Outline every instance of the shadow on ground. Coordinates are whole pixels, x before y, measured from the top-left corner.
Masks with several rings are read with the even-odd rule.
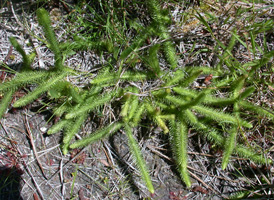
[[[0,167],[0,199],[7,200],[23,200],[21,196],[20,195],[20,179],[21,177],[18,171],[14,168],[10,168]]]

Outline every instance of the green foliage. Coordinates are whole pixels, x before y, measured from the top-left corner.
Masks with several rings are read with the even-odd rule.
[[[78,117],[79,118],[73,119],[68,120],[65,127],[63,141],[62,150],[65,155],[67,154],[69,150],[69,146],[72,139],[78,132],[81,126],[84,122],[86,120],[87,114],[83,114]]]
[[[86,137],[81,140],[79,140],[70,145],[71,150],[72,149],[87,146],[89,144],[93,143],[106,137],[109,136],[114,133],[122,127],[123,123],[119,122],[116,122],[111,124],[106,127],[100,129]]]
[[[144,79],[148,78],[148,74],[144,73],[134,72],[129,71],[120,75],[112,72],[104,72],[99,75],[94,79],[89,82],[92,84],[102,85],[104,84],[108,85],[112,85],[116,83],[118,80],[121,81],[131,80],[132,81],[144,80]]]
[[[11,37],[10,40],[11,43],[18,52],[22,55],[23,61],[23,70],[30,70],[31,68],[31,66],[33,55],[27,55],[21,46],[14,37]]]
[[[29,84],[33,84],[41,82],[41,80],[45,79],[49,76],[53,75],[53,73],[43,72],[35,72],[37,71],[30,72],[26,72],[22,71],[24,72],[18,73],[16,74],[16,78],[15,78],[10,81],[5,82],[1,84],[0,91],[16,90],[20,88],[21,87],[27,86]]]
[[[112,97],[112,93],[116,92],[114,90],[114,92],[106,94],[105,95],[98,98],[92,97],[88,99],[82,104],[81,103],[80,108],[77,106],[74,107],[71,111],[66,114],[65,118],[68,119],[70,119],[75,118],[84,114],[90,112],[97,107],[102,105],[110,101]]]
[[[148,170],[145,163],[141,152],[138,146],[138,144],[134,138],[131,128],[128,124],[125,124],[125,130],[128,140],[128,141],[130,148],[131,152],[133,155],[136,161],[137,165],[139,168],[142,175],[142,177],[146,184],[148,189],[151,194],[154,194],[154,190],[151,179],[150,178]]]
[[[191,182],[187,171],[187,151],[188,133],[187,126],[184,122],[180,122],[172,120],[170,123],[171,125],[171,131],[170,135],[172,147],[173,147],[173,151],[176,162],[178,166],[178,170],[181,176],[187,187],[189,187],[191,186]]]
[[[52,50],[55,56],[55,68],[59,69],[57,70],[62,70],[63,66],[63,60],[59,46],[59,44],[57,40],[54,32],[51,26],[51,23],[48,12],[44,9],[43,8],[37,10],[37,15],[39,24],[42,26],[47,40],[49,44],[49,48]]]
[[[60,74],[56,73],[56,77],[51,77],[47,80],[42,82],[36,89],[25,96],[16,101],[13,105],[15,107],[22,107],[37,99],[41,94],[49,90],[54,87],[56,87],[57,83],[61,80],[66,76],[66,73],[63,73],[59,75]]]
[[[199,12],[196,16],[206,27],[223,51],[219,56],[220,60],[216,68],[200,66],[178,68],[178,60],[172,39],[168,31],[169,16],[162,10],[159,2],[155,0],[149,0],[146,4],[151,15],[151,22],[146,25],[140,24],[131,26],[135,33],[133,39],[126,36],[127,25],[125,21],[126,16],[122,13],[124,23],[120,23],[121,17],[117,15],[118,9],[113,5],[100,5],[102,16],[95,12],[95,8],[88,6],[95,19],[105,24],[101,27],[91,23],[90,31],[95,35],[88,37],[75,36],[73,42],[70,41],[59,43],[54,33],[47,11],[40,8],[37,13],[39,23],[43,28],[48,44],[55,57],[55,64],[48,71],[42,70],[32,70],[31,65],[32,60],[25,52],[15,39],[11,38],[11,43],[23,57],[23,67],[21,72],[17,72],[15,78],[0,85],[0,91],[4,96],[1,102],[0,115],[1,117],[9,105],[14,91],[32,85],[37,86],[25,96],[16,101],[12,106],[21,107],[29,104],[45,93],[52,102],[53,113],[61,119],[48,130],[48,134],[53,134],[63,130],[62,150],[65,155],[72,149],[84,147],[90,144],[103,139],[120,130],[125,130],[131,152],[134,158],[149,192],[153,195],[154,191],[151,179],[140,149],[133,133],[142,124],[143,120],[150,120],[162,129],[163,133],[168,134],[179,173],[186,186],[190,187],[191,183],[187,168],[188,128],[194,129],[214,144],[224,149],[222,168],[227,168],[231,154],[238,154],[255,162],[262,163],[271,163],[255,150],[248,148],[239,142],[237,134],[239,130],[251,128],[252,124],[242,117],[241,113],[246,110],[274,119],[274,115],[263,108],[252,104],[246,100],[256,89],[250,84],[252,77],[256,70],[268,63],[273,57],[273,51],[265,53],[263,57],[246,64],[240,64],[234,60],[232,51],[237,42],[241,40],[235,29],[232,33],[227,46],[216,39],[211,28],[204,17]],[[80,74],[64,66],[65,55],[60,52],[82,51],[81,50],[96,50],[99,55],[106,53],[110,54],[108,62],[99,69],[85,87],[77,87],[67,81],[65,77],[75,73]],[[102,119],[109,118],[93,132],[86,135],[81,139],[75,140],[74,136],[78,133],[90,114]],[[200,76],[208,74],[218,75],[219,79],[211,83],[210,87],[196,89],[191,86]],[[165,41],[146,47],[145,41],[150,37],[158,37]],[[115,119],[110,116],[104,116],[104,112],[107,106],[111,106],[115,115]],[[164,58],[169,67],[160,67],[160,59]],[[228,131],[227,136],[216,127],[226,127]],[[226,93],[226,97],[220,97],[215,94],[221,90]],[[158,83],[157,87],[144,87],[152,82]],[[223,86],[229,87],[230,90],[222,90]],[[249,71],[243,70],[251,66]],[[253,40],[253,50],[256,45]],[[258,29],[252,34],[257,34]],[[224,64],[227,68],[221,68]]]
[[[159,3],[157,0],[148,0],[147,3],[149,9],[151,13],[151,17],[153,18],[154,22],[157,22],[156,28],[155,32],[162,38],[160,39],[166,40],[168,40],[163,43],[163,47],[166,57],[167,60],[170,65],[171,69],[176,69],[177,67],[177,58],[175,49],[171,41],[170,42],[170,37],[166,24],[165,16],[164,16]]]
[[[63,120],[53,125],[47,132],[48,134],[52,134],[57,133],[57,132],[62,130],[62,128],[63,130],[66,125],[70,123],[70,120]]]
[[[2,99],[0,103],[1,107],[0,105],[0,117],[1,119],[4,115],[6,111],[6,110],[10,103],[12,99],[13,91],[14,90],[9,90],[11,91],[6,91],[8,92],[4,93],[4,97]]]

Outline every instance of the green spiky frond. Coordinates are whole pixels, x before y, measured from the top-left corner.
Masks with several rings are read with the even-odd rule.
[[[170,122],[171,130],[170,137],[170,141],[175,159],[178,166],[178,170],[183,180],[187,187],[191,187],[191,183],[187,169],[187,154],[188,132],[186,124],[184,122],[180,122],[172,120]]]
[[[41,82],[48,77],[49,77],[54,74],[45,71],[41,72],[32,71],[34,72],[27,72],[29,71],[25,72],[17,73],[15,78],[10,81],[5,82],[0,85],[0,91],[15,90],[20,89],[18,88],[26,86],[29,84],[37,84]]]
[[[86,120],[87,114],[83,114],[76,119],[71,119],[67,121],[65,128],[63,140],[62,150],[65,155],[67,154],[69,150],[69,146],[72,139],[78,132],[81,126],[84,122]]]
[[[148,189],[151,194],[154,194],[154,187],[153,187],[151,179],[149,175],[149,172],[146,165],[144,160],[140,149],[135,139],[134,139],[131,127],[127,124],[124,125],[126,134],[128,139],[128,143],[133,156],[134,156],[136,163],[141,173],[141,175]]]
[[[51,21],[49,15],[49,14],[46,10],[42,8],[37,10],[37,15],[39,24],[42,26],[47,40],[49,44],[49,47],[53,52],[55,56],[55,68],[58,70],[62,70],[63,68],[63,60],[61,52],[59,46],[59,44],[56,37],[52,27],[51,26]]]
[[[72,121],[68,120],[62,120],[52,126],[50,128],[47,132],[49,134],[53,134],[58,132],[62,130],[63,128],[64,130],[64,127],[68,126],[68,124]]]
[[[1,99],[0,104],[1,105],[0,108],[0,120],[3,117],[12,99],[13,93],[14,93],[13,90],[9,90],[11,91],[6,91],[8,92],[4,93],[4,97]]]
[[[96,85],[95,84],[99,85],[106,84],[106,86],[108,85],[112,85],[116,83],[118,82],[116,81],[139,81],[147,79],[149,74],[145,73],[135,72],[128,71],[120,75],[114,72],[112,72],[104,71],[104,72],[100,74],[89,83]]]
[[[116,123],[113,123],[108,126],[98,130],[97,131],[82,139],[78,141],[77,141],[70,145],[70,148],[73,149],[86,146],[89,144],[93,143],[99,140],[101,140],[106,137],[109,136],[114,133],[118,130],[123,126],[123,123],[119,122],[114,122]]]
[[[170,40],[169,42],[170,36],[168,32],[168,29],[165,23],[164,17],[161,11],[159,3],[157,0],[148,0],[147,3],[149,10],[150,8],[152,18],[157,24],[157,32],[162,39],[167,41],[163,43],[163,47],[166,57],[167,60],[170,65],[171,69],[173,69],[177,68],[177,57],[175,49],[173,44]]]
[[[93,97],[89,98],[82,104],[80,108],[76,107],[73,109],[67,114],[66,115],[66,119],[69,119],[77,117],[85,113],[87,113],[91,111],[97,107],[102,105],[110,101],[113,96],[113,92],[114,94],[115,92],[116,91],[109,93],[97,98]]]
[[[25,96],[16,101],[13,106],[16,107],[21,107],[26,105],[30,103],[36,99],[43,93],[49,90],[53,87],[57,85],[56,84],[66,76],[66,73],[59,74],[61,75],[55,74],[57,75],[56,77],[52,77],[50,78],[46,81],[41,84],[31,92]]]
[[[23,72],[25,69],[26,71],[31,70],[31,66],[33,59],[35,55],[36,54],[33,54],[27,55],[21,46],[18,42],[14,37],[10,37],[12,38],[9,38],[11,43],[17,51],[21,54],[23,59],[23,64],[22,62],[23,70],[22,68]]]

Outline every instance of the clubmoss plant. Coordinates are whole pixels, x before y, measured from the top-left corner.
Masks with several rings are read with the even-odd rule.
[[[48,71],[42,70],[34,71],[31,67],[32,56],[27,55],[15,39],[10,39],[12,43],[23,57],[23,66],[21,71],[17,73],[13,80],[0,84],[0,91],[5,95],[1,102],[1,114],[8,106],[14,91],[33,84],[38,86],[26,95],[15,102],[13,107],[21,107],[30,103],[45,93],[58,104],[52,104],[54,115],[61,117],[59,121],[48,130],[48,134],[53,134],[63,130],[62,150],[65,155],[70,149],[81,148],[111,135],[120,130],[125,132],[131,152],[141,173],[142,178],[151,194],[155,192],[149,173],[149,169],[146,165],[137,142],[133,134],[142,123],[143,118],[149,119],[162,129],[163,133],[169,135],[174,158],[180,175],[186,186],[190,187],[191,183],[187,167],[187,160],[188,129],[192,128],[203,135],[211,142],[224,148],[222,168],[226,168],[231,154],[238,154],[257,163],[270,163],[271,161],[262,155],[257,154],[255,150],[238,143],[237,132],[242,128],[251,128],[252,124],[241,117],[241,112],[245,109],[274,119],[274,115],[268,112],[263,108],[249,103],[246,99],[254,90],[254,86],[246,87],[252,74],[259,68],[267,63],[273,56],[273,52],[269,52],[262,58],[249,63],[252,68],[248,71],[238,73],[236,70],[229,68],[228,73],[223,74],[221,67],[227,57],[231,52],[236,42],[235,32],[233,32],[228,47],[222,45],[225,52],[217,68],[198,66],[190,68],[178,66],[176,52],[168,31],[167,15],[162,10],[158,0],[148,0],[146,5],[151,13],[151,23],[138,32],[135,37],[115,53],[114,49],[119,48],[115,44],[110,48],[103,49],[101,43],[97,41],[87,43],[77,39],[69,45],[65,42],[60,44],[57,40],[51,26],[48,14],[45,9],[39,9],[37,15],[39,23],[43,28],[49,47],[55,55],[55,64]],[[97,72],[97,76],[90,80],[88,87],[78,88],[65,80],[66,76],[76,72],[63,65],[65,57],[60,52],[67,48],[74,50],[93,49],[97,47],[100,55],[107,50],[114,58]],[[109,105],[117,109],[115,120],[98,127],[95,131],[78,140],[74,138],[90,114],[97,114],[105,105]],[[209,73],[220,78],[207,87],[195,90],[191,85],[199,76]],[[159,37],[165,41],[162,45],[157,44],[141,49],[145,44],[147,37]],[[224,85],[230,87],[227,97],[220,98],[214,94]],[[159,58],[164,58],[160,52],[164,52],[164,57],[169,66],[164,68],[159,66]],[[156,86],[142,88],[137,86],[145,82],[158,82]],[[225,126],[228,130],[228,134],[216,129],[217,126]],[[137,68],[137,62],[131,62],[133,58],[138,58],[143,64]],[[225,112],[221,109],[226,106],[232,106]],[[207,24],[200,14],[198,18]],[[228,74],[233,71],[233,76]],[[246,64],[240,67],[245,68]]]

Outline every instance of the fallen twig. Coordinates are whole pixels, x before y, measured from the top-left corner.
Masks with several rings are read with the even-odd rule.
[[[28,136],[29,140],[30,138],[30,143],[32,147],[33,152],[36,159],[39,167],[45,179],[48,180],[47,176],[46,175],[44,172],[41,162],[37,153],[36,148],[34,143],[32,134],[29,124],[27,117],[28,116],[25,116],[24,125],[25,125]]]

